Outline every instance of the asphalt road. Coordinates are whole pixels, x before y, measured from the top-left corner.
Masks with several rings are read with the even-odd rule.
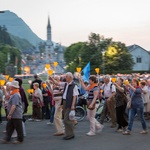
[[[65,141],[62,136],[60,137],[56,137],[52,135],[55,131],[55,127],[53,126],[49,126],[46,124],[48,120],[43,120],[45,121],[37,122],[31,122],[27,121],[26,123],[27,135],[25,138],[23,143],[21,144],[16,145],[12,144],[1,144],[0,142],[0,150],[85,150],[137,150],[150,150],[150,131],[149,129],[149,134],[143,135],[139,134],[139,133],[142,129],[140,122],[137,120],[135,120],[133,127],[132,135],[122,135],[122,133],[117,133],[115,129],[110,128],[110,123],[104,123],[105,126],[102,132],[97,134],[96,136],[91,136],[93,137],[86,136],[86,134],[89,130],[89,122],[86,120],[84,120],[78,123],[78,124],[75,128],[75,135],[76,135],[74,139]],[[0,125],[0,137],[1,139],[5,136],[2,132],[5,128],[6,122],[2,122],[4,124]],[[150,121],[147,121],[147,125],[150,125]]]

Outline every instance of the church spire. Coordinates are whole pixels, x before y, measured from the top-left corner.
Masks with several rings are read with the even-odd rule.
[[[50,19],[48,15],[48,19],[47,32],[47,41],[51,41],[51,30]]]

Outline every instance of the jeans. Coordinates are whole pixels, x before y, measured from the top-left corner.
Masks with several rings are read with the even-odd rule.
[[[53,123],[54,119],[55,107],[56,106],[52,106],[51,108],[50,115],[50,122]]]
[[[47,99],[45,100],[44,101],[44,106],[42,108],[42,118],[45,119],[49,119],[50,117],[50,112],[49,114],[50,110],[49,107],[49,103]]]
[[[129,111],[128,127],[128,130],[131,131],[132,129],[134,118],[136,114],[137,114],[141,122],[143,130],[146,130],[147,128],[146,123],[144,117],[144,108],[143,107],[139,108],[140,107],[136,108],[131,108]]]

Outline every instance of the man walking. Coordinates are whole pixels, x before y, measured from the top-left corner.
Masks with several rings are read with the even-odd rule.
[[[55,80],[53,80],[50,76],[50,80],[52,80],[54,84],[62,86],[63,84],[64,88],[62,99],[62,101],[64,117],[65,133],[65,137],[62,139],[67,140],[69,140],[74,138],[75,137],[74,132],[74,125],[73,120],[70,120],[69,116],[69,112],[70,114],[71,110],[75,110],[76,101],[78,94],[79,96],[78,88],[74,81],[73,80],[73,76],[71,72],[67,72],[65,76],[66,80],[66,84],[65,82],[61,82],[59,83]]]
[[[109,111],[111,119],[112,123],[111,128],[115,128],[116,126],[116,119],[115,104],[115,96],[114,98],[116,91],[116,89],[114,85],[110,80],[110,77],[109,76],[105,76],[104,79],[104,84],[101,88],[103,89],[104,93],[105,101],[103,109],[101,116],[101,118],[100,123],[103,124],[104,120],[106,117],[106,116],[108,113]]]

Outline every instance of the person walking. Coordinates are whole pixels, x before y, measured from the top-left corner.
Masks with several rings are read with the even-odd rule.
[[[41,84],[42,84],[42,90],[43,100],[44,106],[42,108],[42,119],[49,119],[50,117],[50,96],[49,96],[46,82],[43,81]]]
[[[148,86],[146,85],[146,81],[142,80],[140,83],[140,86],[142,90],[142,97],[144,105],[144,110],[145,118],[146,120],[150,118],[149,114],[150,110],[150,100],[148,90]]]
[[[116,101],[116,113],[117,121],[118,125],[117,132],[123,132],[123,130],[127,127],[128,123],[126,120],[125,116],[125,112],[127,103],[126,93],[125,92],[125,88],[123,84],[123,80],[122,78],[118,78],[116,83],[113,84],[116,86],[116,93],[115,97]]]
[[[62,94],[63,87],[59,86],[53,85],[53,97],[54,95],[53,99],[55,102],[55,109],[54,120],[56,131],[56,133],[54,133],[54,136],[59,136],[64,135],[64,132],[62,118],[62,110],[61,103],[63,92]],[[60,77],[57,75],[55,75],[54,78],[59,84],[60,81]]]
[[[105,76],[104,79],[104,85],[100,88],[104,91],[103,92],[105,99],[105,101],[102,112],[100,120],[100,122],[102,125],[109,111],[111,119],[112,123],[113,124],[109,127],[114,128],[116,127],[116,110],[115,112],[116,103],[115,99],[116,89],[114,85],[110,80],[110,76]]]
[[[143,131],[139,132],[142,134],[146,134],[148,133],[147,128],[147,127],[144,117],[144,105],[142,97],[142,90],[139,85],[139,81],[135,78],[132,79],[132,84],[133,85],[129,84],[128,85],[130,89],[131,101],[131,108],[129,110],[128,125],[127,130],[123,132],[123,135],[130,135],[131,133],[132,128],[135,115],[137,114],[139,118],[142,125]]]
[[[17,132],[17,140],[12,143],[17,144],[24,142],[23,141],[23,135],[22,118],[23,113],[21,97],[19,91],[19,85],[18,81],[12,81],[10,84],[10,91],[11,89],[10,97],[8,101],[8,106],[7,110],[8,112],[7,119],[8,121],[6,127],[7,125],[6,130],[7,130],[6,134],[6,137],[1,141],[6,144],[10,142],[12,134],[13,134],[14,130],[18,131]]]
[[[80,81],[81,86],[87,91],[88,91],[87,104],[88,105],[87,108],[88,108],[87,111],[87,117],[90,122],[90,131],[85,135],[91,136],[96,135],[96,128],[98,133],[99,132],[103,129],[104,126],[99,123],[95,118],[96,112],[96,106],[95,108],[96,101],[98,98],[99,94],[99,90],[96,77],[95,75],[91,75],[89,78],[89,84],[91,85],[86,87],[82,79],[81,78],[79,79]]]
[[[67,72],[69,73],[66,73],[66,82],[64,88],[63,99],[63,103],[64,117],[65,133],[65,137],[62,139],[67,140],[69,140],[75,137],[74,132],[74,125],[72,120],[70,120],[69,116],[69,112],[70,114],[71,110],[75,110],[75,108],[77,97],[79,94],[77,85],[75,84],[73,80],[73,76],[71,72]]]
[[[74,130],[74,125],[73,120],[71,120],[69,116],[70,112],[71,112],[76,109],[75,108],[77,97],[79,95],[78,88],[74,81],[73,80],[73,76],[71,72],[67,72],[65,75],[66,82],[60,82],[60,83],[56,81],[51,77],[50,78],[51,81],[56,85],[64,86],[63,94],[62,98],[62,102],[61,102],[63,109],[64,119],[65,133],[65,137],[62,139],[66,140],[69,140],[74,138],[75,137]]]
[[[1,85],[0,87],[0,124],[2,124],[2,116],[1,111],[3,99],[3,93]]]

